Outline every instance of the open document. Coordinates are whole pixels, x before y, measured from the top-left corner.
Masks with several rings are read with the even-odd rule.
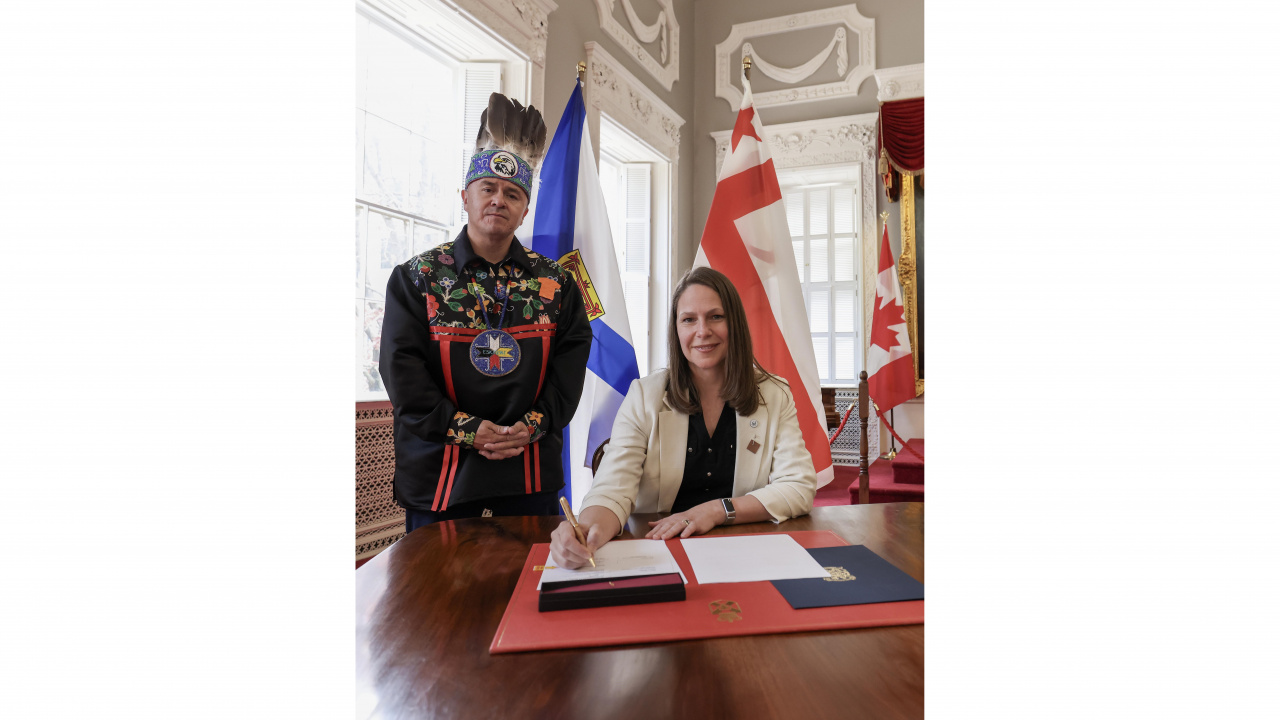
[[[544,570],[537,586],[540,591],[544,582],[558,582],[679,573],[683,581],[687,581],[667,546],[665,541],[657,540],[638,539],[612,541],[597,550],[594,556],[596,567],[586,566],[576,570],[553,567]]]
[[[768,534],[684,539],[680,541],[688,557],[698,584],[746,582],[806,578],[825,578],[831,576],[801,545],[788,535]]]

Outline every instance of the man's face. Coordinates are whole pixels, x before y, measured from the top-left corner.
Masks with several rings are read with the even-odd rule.
[[[509,181],[495,178],[482,178],[471,183],[462,193],[462,200],[467,213],[469,233],[501,239],[509,238],[522,223],[528,211],[528,198],[519,186]]]

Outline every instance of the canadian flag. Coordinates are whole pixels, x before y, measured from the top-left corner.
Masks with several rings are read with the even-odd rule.
[[[899,282],[889,243],[887,223],[883,230],[876,284],[876,294],[868,354],[869,393],[880,414],[903,402],[915,398],[915,383],[913,363]]]
[[[801,432],[817,473],[819,487],[830,482],[834,474],[816,362],[797,268],[789,241],[791,235],[774,164],[763,136],[763,127],[754,111],[749,82],[743,77],[744,94],[731,139],[731,149],[722,167],[694,266],[709,266],[727,275],[741,295],[748,320],[756,358],[766,370],[787,380],[794,396]]]

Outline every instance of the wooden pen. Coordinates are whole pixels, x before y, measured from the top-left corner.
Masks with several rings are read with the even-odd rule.
[[[587,548],[587,540],[582,530],[576,520],[568,502],[564,497],[560,497],[560,503],[566,517],[570,523],[574,530],[575,535],[581,544]],[[589,556],[589,560],[592,566],[596,566],[593,556]]]

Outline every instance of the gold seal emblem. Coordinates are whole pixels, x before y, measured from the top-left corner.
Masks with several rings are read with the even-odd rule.
[[[711,614],[717,617],[718,620],[724,622],[731,622],[742,619],[741,615],[742,611],[739,605],[735,601],[729,600],[715,600],[709,604]]]
[[[845,568],[837,566],[832,567],[825,567],[824,569],[830,573],[831,577],[825,578],[823,579],[827,581],[852,581],[856,579],[856,577],[850,574]]]

